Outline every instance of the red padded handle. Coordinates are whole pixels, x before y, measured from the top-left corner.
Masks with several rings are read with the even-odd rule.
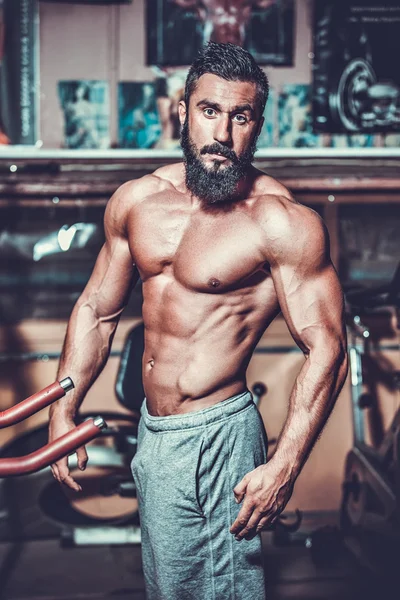
[[[6,458],[0,459],[0,477],[32,473],[37,471],[52,464],[61,458],[68,455],[81,446],[100,435],[101,431],[107,425],[101,417],[95,417],[84,422],[63,436],[55,440],[51,443],[25,456],[12,458]]]
[[[5,411],[0,411],[0,429],[18,423],[61,398],[66,394],[66,392],[73,388],[74,384],[70,378],[66,378],[59,382],[57,381]]]

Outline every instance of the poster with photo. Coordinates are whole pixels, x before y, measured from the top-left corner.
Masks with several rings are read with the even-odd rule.
[[[153,148],[159,139],[161,134],[161,125],[157,107],[155,83],[151,82],[120,82],[118,88],[118,145],[123,148],[139,148],[146,149]]]
[[[178,112],[179,103],[184,97],[184,91],[187,74],[187,69],[162,69],[158,67],[152,67],[155,78],[153,82],[120,82],[119,87],[118,101],[119,105],[119,134],[118,138],[120,147],[145,148],[151,148],[169,150],[180,149],[180,124]]]
[[[12,144],[19,145],[34,145],[37,140],[38,126],[38,83],[39,79],[38,68],[38,15],[37,2],[33,0],[0,0],[0,145]]]
[[[275,134],[276,112],[276,97],[274,89],[270,88],[268,100],[265,108],[264,115],[264,123],[257,144],[257,149],[260,150],[264,148],[269,148],[275,146]]]
[[[64,147],[80,149],[104,149],[110,147],[110,136],[109,117],[110,113],[109,102],[109,91],[108,82],[91,80],[58,81],[58,91],[60,104],[64,114]]]
[[[322,136],[313,133],[312,122],[311,86],[307,84],[286,84],[282,88],[278,103],[279,147],[307,147],[309,148],[322,146]]]
[[[315,3],[314,20],[313,110],[314,126],[316,132],[333,133],[354,133],[393,132],[400,131],[400,73],[396,58],[400,52],[400,0],[386,0],[382,3],[377,0],[320,0]]]
[[[181,129],[178,111],[179,102],[184,99],[185,83],[188,69],[164,70],[157,68],[152,68],[156,75],[155,85],[157,108],[161,125],[161,135],[155,147],[159,149],[180,149],[180,133]]]
[[[209,41],[225,43],[230,42],[244,47],[250,51],[259,64],[289,66],[293,64],[294,10],[294,0],[235,0],[228,2],[220,0],[147,0],[147,45],[148,51],[147,60],[149,65],[169,66],[190,65],[201,47]]]

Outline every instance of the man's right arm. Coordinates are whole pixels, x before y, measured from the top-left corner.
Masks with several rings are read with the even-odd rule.
[[[130,294],[139,277],[129,249],[127,231],[127,214],[131,203],[130,198],[135,186],[135,182],[129,182],[119,188],[107,204],[104,218],[105,242],[99,254],[89,281],[73,309],[68,325],[57,374],[58,381],[68,376],[72,378],[75,388],[66,396],[52,405],[50,410],[49,441],[56,439],[73,428],[75,415],[87,392],[99,375],[106,364],[120,316],[128,302]],[[79,492],[80,487],[69,474],[67,457],[52,465],[54,477]],[[87,455],[84,448],[80,448],[77,452],[79,468],[84,469],[87,461]]]

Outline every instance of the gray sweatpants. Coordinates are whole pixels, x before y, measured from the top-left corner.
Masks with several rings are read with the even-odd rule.
[[[142,405],[138,434],[138,449],[132,461],[132,472],[137,488],[142,541],[142,558],[147,600],[265,600],[265,588],[260,534],[252,540],[236,541],[229,530],[238,515],[241,506],[235,503],[233,489],[247,473],[266,461],[267,438],[263,422],[250,392],[245,392],[205,409],[180,415],[157,417],[149,415],[145,399]]]

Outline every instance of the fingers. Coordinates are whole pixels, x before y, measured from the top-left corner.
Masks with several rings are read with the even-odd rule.
[[[231,533],[236,536],[245,528],[254,510],[254,504],[251,503],[246,499],[236,519],[232,525],[230,529]]]
[[[52,464],[54,465],[51,465],[51,469],[53,474],[53,477],[57,480],[59,480],[59,475],[58,468],[56,464]]]
[[[256,534],[256,528],[260,520],[261,515],[257,509],[253,509],[248,517],[239,518],[239,525],[235,528],[233,532],[236,540],[240,541],[242,538],[247,538],[251,533],[253,538]],[[231,530],[232,533],[232,527]]]
[[[81,492],[82,488],[70,475],[66,475],[65,477],[61,479],[61,482],[67,486],[68,487],[76,491],[77,492]]]
[[[261,517],[259,511],[255,510],[251,516],[246,525],[240,532],[236,534],[235,539],[239,541],[244,538],[247,540],[252,539],[256,534],[256,529]]]
[[[244,497],[248,483],[249,479],[247,475],[246,475],[233,490],[234,496],[235,494],[235,499],[237,503],[241,503]]]
[[[267,528],[274,523],[279,517],[279,515],[273,515],[271,514],[261,518],[256,528],[256,534]]]
[[[239,541],[244,538],[249,541],[256,537],[261,531],[266,529],[270,526],[274,524],[279,517],[277,513],[272,511],[266,515],[255,509],[251,517],[240,531],[235,535],[235,539]]]
[[[68,463],[68,459],[66,458],[62,458],[64,459],[61,459],[57,462],[51,465],[51,467],[53,474],[54,478],[61,483],[61,472],[66,469],[66,470],[69,475]]]
[[[88,457],[85,446],[78,448],[76,452],[77,456],[77,463],[80,470],[85,471],[88,460]]]
[[[235,539],[239,541],[243,539],[243,538],[249,541],[258,535],[262,530],[266,528],[274,522],[279,516],[274,513],[270,513],[264,516],[259,510],[255,509],[250,517],[247,522],[243,526],[241,530],[236,532]]]
[[[82,491],[82,488],[70,475],[68,464],[68,460],[69,459],[65,458],[60,460],[56,463],[51,466],[54,478],[61,483],[62,483],[71,489],[78,492]]]

